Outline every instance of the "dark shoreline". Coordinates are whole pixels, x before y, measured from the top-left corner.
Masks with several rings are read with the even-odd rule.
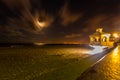
[[[57,48],[55,47],[60,48],[71,48],[75,47],[76,48],[80,48],[93,49],[92,47],[87,44],[47,44],[41,45],[37,45],[33,43],[0,43],[0,47],[8,47],[12,48],[17,47],[36,47],[45,48],[43,47],[48,48]]]

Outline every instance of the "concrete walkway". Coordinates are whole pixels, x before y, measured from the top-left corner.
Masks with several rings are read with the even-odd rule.
[[[120,80],[120,45],[118,46],[108,54],[106,56],[102,58],[102,60],[97,63],[86,71],[78,78],[76,79],[79,80]]]

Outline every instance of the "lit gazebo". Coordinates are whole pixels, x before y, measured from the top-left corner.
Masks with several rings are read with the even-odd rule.
[[[104,29],[100,28],[97,28],[95,33],[89,36],[90,40],[90,44],[93,45],[107,46],[112,47],[114,46],[114,41],[109,39],[111,38],[111,36],[111,35],[112,34],[101,31]]]

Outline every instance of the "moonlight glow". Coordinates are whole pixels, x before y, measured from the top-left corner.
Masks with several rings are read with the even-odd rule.
[[[37,16],[34,20],[35,26],[36,24],[36,29],[40,29],[40,30],[46,27],[47,25],[48,24],[44,21],[40,22]]]
[[[46,24],[45,22],[39,22],[37,19],[37,24],[42,28],[43,28],[47,25]]]

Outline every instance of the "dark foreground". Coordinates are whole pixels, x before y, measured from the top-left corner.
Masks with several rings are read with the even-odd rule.
[[[105,56],[103,60],[98,63],[91,68],[84,72],[77,80],[120,80],[120,46],[117,46],[115,49],[106,56]]]
[[[0,80],[76,80],[77,76],[78,77],[87,69],[102,57],[109,52],[104,52],[96,54],[89,54],[89,51],[92,50],[91,48],[87,46],[69,45],[61,45],[63,46],[55,45],[50,45],[48,46],[42,46],[44,47],[36,46],[16,46],[4,47],[0,47]]]

